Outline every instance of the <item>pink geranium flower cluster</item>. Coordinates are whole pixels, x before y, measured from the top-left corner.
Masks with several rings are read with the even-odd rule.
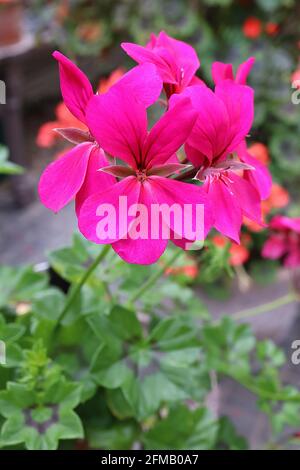
[[[282,259],[285,267],[290,268],[295,268],[300,266],[300,218],[292,218],[281,215],[276,215],[270,222],[269,226],[271,233],[263,247],[262,254],[263,257],[271,259]]]
[[[212,76],[216,87],[212,90],[195,75],[200,65],[196,52],[190,45],[172,38],[162,31],[158,36],[153,35],[145,47],[127,42],[121,46],[138,64],[104,93],[95,95],[87,76],[59,51],[53,54],[59,64],[61,91],[66,107],[88,130],[73,128],[59,129],[60,134],[73,143],[74,147],[48,166],[41,177],[39,185],[40,197],[45,206],[56,212],[75,198],[79,228],[85,237],[96,243],[109,243],[124,260],[131,263],[149,264],[155,262],[165,250],[169,240],[185,249],[188,242],[203,240],[212,227],[238,243],[243,217],[261,225],[261,201],[270,195],[271,178],[266,166],[262,164],[247,151],[246,139],[251,129],[254,113],[254,91],[245,83],[254,61],[253,57],[240,65],[235,76],[231,64],[213,63]],[[164,204],[169,207],[202,204],[204,208],[203,231],[193,236],[178,236],[175,216],[161,222],[168,226],[169,235],[136,239],[128,236],[136,226],[139,212],[122,214],[117,202],[124,195],[130,205],[150,207],[154,204]],[[107,234],[106,238],[98,238],[99,206],[109,204],[116,208],[118,228],[117,235]],[[149,131],[146,110],[158,101],[164,91],[166,98],[166,111]],[[183,147],[185,151],[186,159],[179,160],[177,153]],[[150,216],[147,224],[150,228],[152,221]]]

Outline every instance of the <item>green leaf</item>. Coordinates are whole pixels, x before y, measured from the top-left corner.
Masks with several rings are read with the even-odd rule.
[[[153,428],[144,434],[142,439],[146,449],[153,450],[181,450],[185,449],[194,450],[208,450],[213,448],[216,442],[218,431],[218,426],[207,409],[203,408],[199,408],[193,411],[180,404],[179,406],[171,409],[167,417],[156,423]]]
[[[0,174],[14,175],[18,174],[22,174],[24,171],[22,167],[9,161],[8,162],[9,153],[7,147],[0,145]]]
[[[228,317],[223,317],[219,324],[213,325],[209,324],[204,326],[202,332],[202,339],[204,348],[206,352],[209,366],[214,369],[224,373],[231,373],[231,370],[234,370],[235,374],[245,374],[249,373],[250,369],[249,353],[254,348],[256,341],[254,336],[251,331],[249,326],[244,324],[237,324]]]
[[[237,434],[237,433],[231,421],[226,417],[222,417],[219,421],[219,426],[217,442],[217,448],[227,450],[247,450],[248,448],[247,442],[245,438]]]
[[[206,367],[202,364],[200,344],[196,336],[195,327],[179,317],[165,319],[160,321],[149,334],[147,340],[140,338],[141,330],[134,312],[115,308],[109,316],[97,316],[87,319],[92,328],[98,336],[101,343],[93,361],[92,370],[96,382],[108,389],[120,389],[126,402],[126,414],[129,408],[139,420],[145,419],[158,410],[164,403],[175,402],[190,398],[201,399],[209,386],[208,373]],[[123,327],[116,326],[118,322],[118,315],[122,316],[119,324]],[[116,412],[122,414],[119,409]]]
[[[127,450],[131,449],[135,440],[139,437],[137,425],[133,422],[127,422],[121,423],[115,422],[110,426],[101,427],[100,425],[89,428],[87,432],[87,437],[90,447],[96,449],[119,450]]]
[[[10,304],[14,304],[21,302],[31,301],[34,295],[46,287],[47,281],[47,275],[43,273],[36,273],[32,267],[12,267],[2,266],[0,269],[0,283],[1,287],[0,298],[0,307]]]

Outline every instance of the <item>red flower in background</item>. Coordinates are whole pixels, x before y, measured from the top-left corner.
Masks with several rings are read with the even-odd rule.
[[[262,31],[262,24],[261,20],[253,16],[251,16],[246,19],[243,25],[242,29],[244,36],[250,39],[255,39],[259,37],[261,35]]]
[[[300,265],[300,218],[290,218],[286,216],[277,215],[271,221],[269,227],[271,231],[271,235],[265,243],[262,251],[262,255],[264,258],[275,259],[283,258],[283,264],[287,267],[294,268]]]
[[[266,23],[265,28],[266,33],[270,36],[276,36],[279,32],[279,27],[278,23],[272,22],[271,21]]]

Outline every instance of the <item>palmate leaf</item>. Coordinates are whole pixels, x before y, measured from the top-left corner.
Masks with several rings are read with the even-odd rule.
[[[144,434],[142,439],[146,449],[155,450],[173,449],[176,450],[186,449],[193,450],[208,450],[214,448],[217,440],[218,430],[218,424],[213,418],[208,410],[204,408],[199,408],[192,411],[183,405],[179,405],[171,409],[167,417],[156,423],[153,428]]]
[[[228,317],[224,317],[217,325],[205,325],[202,332],[202,341],[206,356],[207,365],[219,373],[231,377],[258,397],[261,409],[271,417],[271,421],[276,431],[281,429],[284,423],[296,425],[291,408],[297,414],[299,409],[300,401],[300,392],[292,386],[285,386],[282,382],[280,376],[280,368],[284,359],[283,352],[270,341],[257,341],[248,325],[236,323]]]
[[[133,415],[139,420],[144,420],[159,409],[164,403],[177,402],[188,398],[201,399],[209,386],[207,370],[201,363],[201,348],[193,327],[178,317],[162,319],[151,331],[148,336],[144,339],[141,326],[134,312],[115,306],[109,316],[92,316],[87,320],[100,341],[99,349],[95,356],[92,367],[92,371],[97,383],[106,388],[119,391],[118,402],[115,394],[110,396],[110,403],[113,411],[120,415],[129,416],[132,410]]]
[[[27,385],[9,382],[6,390],[0,392],[0,412],[6,419],[1,429],[0,438],[0,447],[10,446],[24,443],[25,447],[30,450],[56,450],[60,439],[71,439],[83,437],[83,430],[80,419],[73,410],[78,404],[80,400],[80,385],[75,383],[67,382],[64,378],[60,378],[45,394],[41,403],[41,397],[38,397],[34,391],[29,389]]]

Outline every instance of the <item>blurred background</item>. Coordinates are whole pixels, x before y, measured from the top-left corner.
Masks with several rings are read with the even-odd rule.
[[[211,85],[211,66],[214,61],[232,62],[235,67],[250,56],[255,56],[256,62],[248,82],[254,87],[256,99],[255,123],[249,140],[251,153],[270,168],[274,181],[271,197],[264,204],[263,209],[266,221],[271,214],[285,210],[291,216],[300,216],[299,200],[300,196],[300,102],[300,39],[299,35],[300,3],[295,0],[62,0],[0,0],[0,78],[6,86],[1,85],[0,106],[0,263],[12,265],[44,262],[46,252],[69,243],[77,225],[71,205],[54,216],[39,203],[37,196],[37,183],[41,172],[50,161],[64,150],[64,145],[51,130],[56,127],[74,126],[74,119],[61,102],[57,64],[50,54],[57,48],[78,64],[88,75],[95,87],[103,91],[133,64],[119,46],[122,40],[145,44],[151,32],[165,31],[170,35],[194,45],[201,61],[198,75]],[[222,238],[215,238],[209,255],[214,259],[208,272],[196,264],[188,271],[184,272],[206,300],[211,310],[217,315],[222,301],[222,312],[230,312],[267,301],[287,292],[288,274],[274,261],[262,261],[260,257],[261,246],[266,238],[264,231],[250,223],[243,228],[242,246],[232,245],[224,251]],[[225,413],[238,421],[242,434],[247,434],[254,447],[266,432],[266,424],[261,416],[258,420],[255,414],[255,404],[249,393],[228,382],[223,386],[221,404]],[[259,338],[269,337],[284,345],[291,345],[291,331],[298,329],[294,304],[277,310],[272,317],[266,315],[252,322]],[[294,366],[287,365],[286,380],[299,385],[300,379]],[[227,274],[228,263],[237,276],[233,281]]]

